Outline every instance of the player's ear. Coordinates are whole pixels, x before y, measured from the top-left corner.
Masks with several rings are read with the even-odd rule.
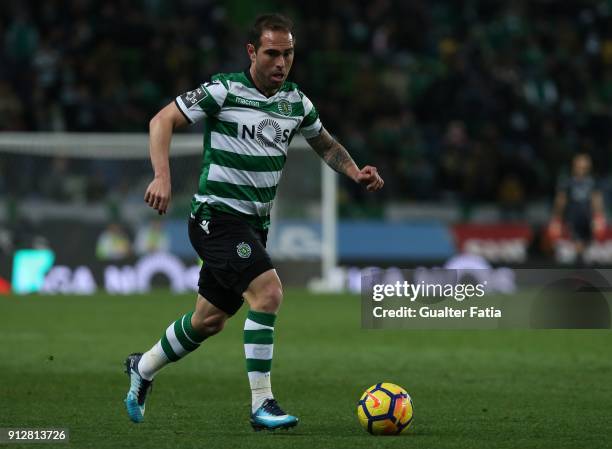
[[[253,44],[249,43],[246,46],[247,52],[251,61],[251,62],[255,62],[256,56],[256,50]]]

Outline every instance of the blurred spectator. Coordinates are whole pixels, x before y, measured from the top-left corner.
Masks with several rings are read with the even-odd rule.
[[[56,157],[51,160],[50,168],[41,181],[41,187],[44,194],[45,198],[57,201],[66,201],[72,199],[70,188],[70,181],[71,175],[68,158],[60,157]]]
[[[163,224],[160,220],[153,220],[138,229],[135,237],[134,250],[137,255],[145,255],[151,253],[160,251],[165,252],[169,251],[170,245],[169,237],[164,229]]]
[[[0,255],[11,255],[13,252],[13,238],[12,234],[8,228],[0,224]]]
[[[23,121],[23,111],[24,107],[18,96],[16,96],[10,84],[0,79],[0,130],[8,130],[15,131],[24,129],[25,125]]]
[[[449,123],[444,137],[440,159],[442,187],[446,192],[460,192],[468,168],[466,164],[470,150],[470,144],[464,122],[457,120]]]
[[[604,209],[603,197],[599,182],[591,175],[592,159],[587,153],[579,153],[572,160],[571,176],[562,176],[559,181],[554,201],[552,218],[548,228],[549,238],[554,242],[560,239],[565,229],[572,243],[575,257],[580,257],[592,239],[602,240],[606,231],[606,219]]]
[[[106,261],[115,261],[123,259],[131,255],[132,251],[129,236],[118,223],[110,223],[98,238],[96,246],[96,256],[99,260]]]
[[[575,148],[589,140],[596,170],[607,171],[612,163],[612,40],[609,29],[612,7],[609,0],[551,2],[519,0],[514,2],[364,0],[291,4],[278,0],[269,0],[265,8],[288,13],[297,22],[297,57],[292,76],[318,107],[322,118],[360,159],[362,152],[374,155],[386,178],[385,199],[460,199],[464,202],[495,201],[501,193],[522,190],[525,198],[547,198],[554,189],[554,179]],[[247,64],[243,44],[253,8],[242,8],[243,2],[195,1],[188,0],[127,2],[11,0],[0,11],[0,130],[145,131],[152,115],[173,98],[166,93],[179,94],[221,71],[234,71]],[[98,173],[86,196],[97,200],[113,191],[120,181]],[[360,193],[346,181],[343,194],[358,200]]]
[[[37,49],[39,34],[36,24],[32,22],[29,15],[29,11],[24,8],[15,8],[16,12],[8,26],[5,36],[5,50],[9,60],[18,65],[29,63]]]
[[[501,180],[498,191],[498,204],[500,208],[500,214],[503,221],[522,220],[525,209],[525,200],[524,189],[522,184],[518,177],[512,174],[508,174]]]
[[[6,164],[3,159],[0,159],[0,195],[5,195],[9,192],[8,191],[6,184],[7,175],[6,174]]]

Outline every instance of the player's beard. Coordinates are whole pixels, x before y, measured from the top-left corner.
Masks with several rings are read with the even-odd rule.
[[[259,82],[261,83],[262,87],[266,94],[275,94],[282,86],[287,78],[289,71],[282,72],[282,76],[277,78],[272,75],[279,73],[281,73],[274,69],[268,71],[260,69],[255,65],[255,73]]]

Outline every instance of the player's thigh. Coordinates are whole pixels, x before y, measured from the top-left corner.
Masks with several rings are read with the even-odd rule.
[[[225,276],[219,274],[219,271],[209,264],[205,262],[200,272],[198,283],[198,298],[202,298],[205,302],[198,300],[198,304],[200,304],[204,311],[214,313],[217,317],[221,316],[217,309],[224,313],[229,317],[233,316],[241,307],[244,302],[242,294],[236,292],[229,284]]]
[[[265,248],[267,235],[265,231],[255,229],[243,220],[235,216],[227,214],[214,214],[205,226],[191,218],[189,225],[189,232],[191,243],[204,262],[199,279],[199,293],[211,303],[231,315],[235,314],[242,304],[242,298],[244,293],[255,279],[264,273],[275,269]]]

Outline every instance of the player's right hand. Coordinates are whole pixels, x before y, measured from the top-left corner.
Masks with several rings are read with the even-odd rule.
[[[167,211],[171,196],[171,186],[170,179],[162,177],[155,177],[146,190],[144,200],[149,206],[158,211],[159,215],[165,214]]]
[[[562,221],[558,218],[553,218],[550,222],[547,229],[548,238],[553,242],[561,238],[563,229]]]

